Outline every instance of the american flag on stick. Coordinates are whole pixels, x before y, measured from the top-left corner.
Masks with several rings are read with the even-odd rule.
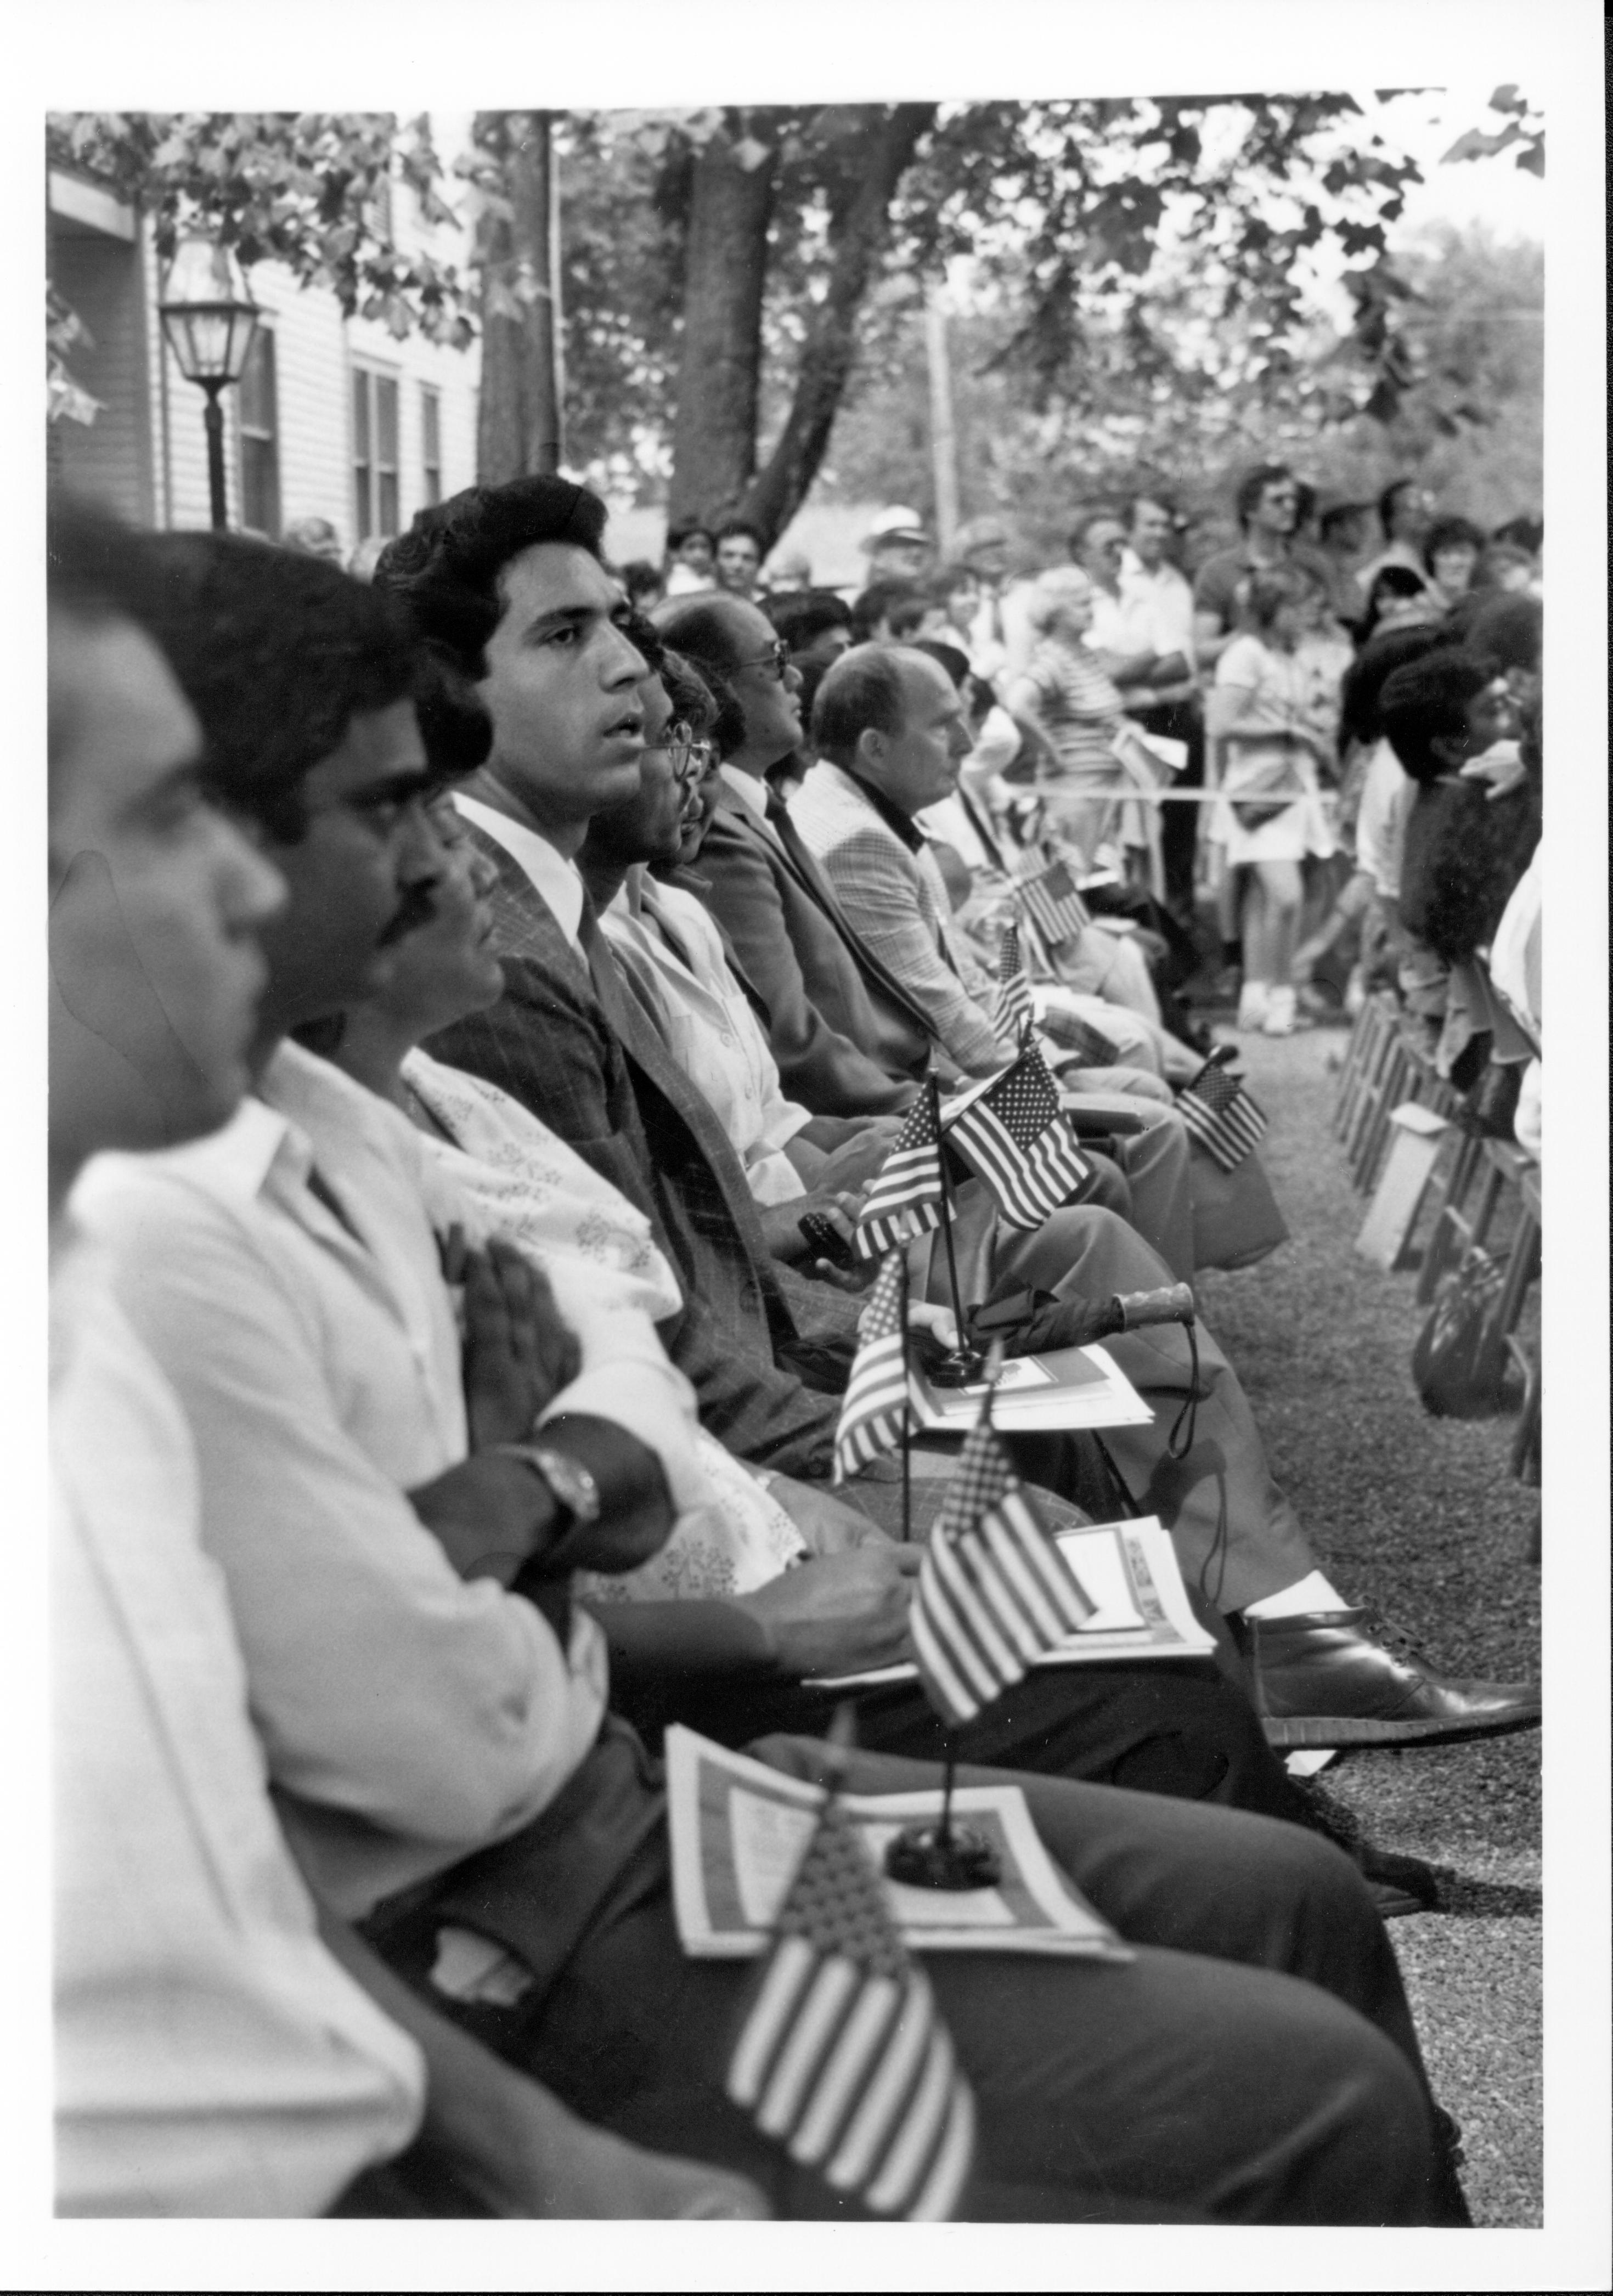
[[[1016,897],[1050,944],[1055,945],[1076,938],[1091,923],[1090,914],[1080,896],[1067,864],[1060,858],[1049,859],[1044,849],[1033,848],[1021,858],[1017,870]]]
[[[817,2171],[833,2189],[856,2194],[876,2214],[917,2221],[945,2221],[962,2195],[973,2155],[975,2106],[923,1971],[909,1957],[891,1919],[869,1856],[831,1792],[784,1900],[730,2062],[726,2092],[793,2160]]]
[[[927,1092],[913,1106],[866,1195],[853,1241],[857,1254],[864,1259],[878,1258],[940,1224],[943,1185],[938,1128],[931,1095]]]
[[[961,1460],[922,1561],[908,1621],[924,1687],[938,1713],[953,1728],[965,1724],[1024,1677],[1033,1662],[1093,1616],[1094,1606],[1058,1546],[1042,1526],[1008,1464],[1000,1439],[990,1423],[989,1389],[979,1420],[967,1437]]]
[[[1212,1058],[1178,1095],[1175,1107],[1191,1136],[1200,1143],[1224,1171],[1231,1172],[1255,1149],[1267,1130],[1267,1118],[1249,1095],[1241,1078],[1229,1073],[1223,1064]]]
[[[856,1473],[870,1461],[901,1444],[905,1429],[907,1405],[906,1264],[905,1251],[897,1247],[888,1255],[863,1317],[858,1347],[844,1398],[836,1437],[834,1478],[837,1483]]]
[[[1042,1034],[1055,1045],[1075,1055],[1076,1065],[1091,1068],[1112,1066],[1119,1060],[1119,1046],[1083,1017],[1050,1005],[1038,1024]]]
[[[954,1118],[946,1131],[947,1143],[991,1190],[1009,1226],[1036,1228],[1086,1178],[1092,1168],[1077,1146],[1075,1133],[1060,1109],[1058,1088],[1034,1044],[982,1095]]]
[[[1028,1032],[1036,1025],[1034,1006],[1022,961],[1018,925],[1011,923],[1003,926],[1000,940],[996,993],[993,1017],[997,1034],[1017,1047],[1023,1045]]]

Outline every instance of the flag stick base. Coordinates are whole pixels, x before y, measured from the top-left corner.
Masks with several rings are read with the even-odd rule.
[[[998,1852],[988,1841],[968,1828],[954,1827],[944,1819],[936,1824],[905,1828],[888,1846],[883,1862],[888,1878],[908,1886],[951,1891],[972,1890],[995,1886],[1003,1877]]]
[[[916,1350],[924,1374],[931,1385],[939,1388],[961,1388],[978,1381],[985,1372],[987,1357],[979,1350],[966,1344],[943,1353]]]

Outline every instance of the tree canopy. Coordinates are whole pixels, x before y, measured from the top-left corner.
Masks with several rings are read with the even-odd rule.
[[[1462,379],[1423,354],[1419,292],[1389,250],[1420,167],[1374,129],[1349,94],[1323,94],[478,115],[472,150],[455,164],[469,193],[463,260],[448,262],[394,226],[392,187],[402,183],[426,226],[458,226],[426,115],[286,113],[70,114],[48,121],[50,160],[95,176],[144,206],[165,255],[189,228],[213,233],[248,265],[270,258],[336,294],[344,312],[462,346],[487,335],[480,455],[487,476],[533,466],[533,404],[521,365],[544,358],[549,317],[544,184],[534,171],[535,120],[558,152],[567,463],[640,500],[670,495],[672,512],[739,512],[776,537],[884,374],[913,358],[915,315],[924,286],[949,275],[969,281],[968,392],[1010,408],[1014,439],[1143,422],[1161,449],[1260,422],[1347,425],[1363,415],[1390,432],[1416,401],[1438,438],[1486,420],[1486,374]],[[1544,167],[1539,116],[1511,85],[1491,98],[1497,126],[1465,134],[1446,156]],[[50,352],[55,408],[83,416],[70,373],[71,313],[52,309]],[[1319,317],[1317,283],[1332,274],[1350,299],[1350,324],[1330,330]]]

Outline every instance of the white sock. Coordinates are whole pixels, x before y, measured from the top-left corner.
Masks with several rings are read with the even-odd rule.
[[[1320,1570],[1314,1570],[1298,1581],[1245,1606],[1243,1616],[1262,1619],[1274,1619],[1312,1612],[1337,1611],[1352,1608]]]

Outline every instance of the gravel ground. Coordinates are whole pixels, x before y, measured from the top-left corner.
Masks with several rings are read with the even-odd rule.
[[[1241,1038],[1249,1083],[1271,1119],[1265,1162],[1292,1232],[1292,1242],[1253,1271],[1201,1280],[1205,1314],[1242,1374],[1278,1475],[1292,1495],[1328,1574],[1350,1599],[1378,1603],[1450,1675],[1533,1680],[1539,1668],[1539,1570],[1527,1562],[1539,1496],[1511,1479],[1506,1460],[1514,1419],[1460,1423],[1429,1418],[1419,1403],[1407,1367],[1421,1319],[1413,1273],[1381,1274],[1351,1249],[1364,1214],[1330,1125],[1345,1033],[1321,1028],[1286,1039]],[[1432,1750],[1355,1752],[1331,1767],[1321,1784],[1380,1844],[1424,1857],[1445,1876],[1441,1912],[1396,1920],[1391,1927],[1437,2094],[1464,2127],[1466,2191],[1479,2226],[1531,2226],[1542,2224],[1540,1787],[1538,1733]]]

